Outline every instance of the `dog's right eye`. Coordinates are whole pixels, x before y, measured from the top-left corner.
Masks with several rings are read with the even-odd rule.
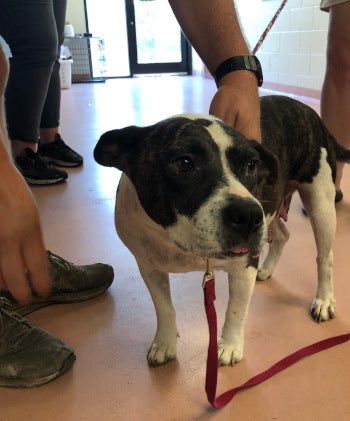
[[[176,171],[180,173],[186,173],[192,171],[195,167],[195,166],[191,158],[186,156],[182,156],[184,157],[179,157],[175,159],[172,161],[172,165],[174,166]]]
[[[247,175],[254,175],[256,173],[259,162],[257,159],[251,159],[248,163],[247,165],[246,172]]]

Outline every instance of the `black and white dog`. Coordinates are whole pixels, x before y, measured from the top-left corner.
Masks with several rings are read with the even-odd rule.
[[[335,317],[335,301],[333,293],[332,258],[332,245],[336,225],[334,180],[336,173],[336,161],[350,162],[350,152],[339,145],[322,123],[316,112],[298,101],[283,96],[270,96],[261,98],[262,145],[253,140],[247,140],[237,131],[213,117],[186,114],[168,119],[147,127],[128,127],[103,134],[94,151],[95,160],[102,165],[116,167],[124,172],[117,192],[115,218],[117,231],[121,239],[135,256],[142,276],[151,294],[157,315],[157,330],[148,353],[148,364],[155,366],[165,363],[176,356],[177,327],[169,287],[169,273],[205,270],[207,258],[211,259],[213,268],[227,271],[229,284],[229,301],[218,349],[220,365],[232,365],[242,359],[244,322],[256,279],[263,280],[271,276],[289,235],[281,218],[285,218],[293,191],[298,190],[313,227],[317,250],[318,286],[311,308],[311,315],[318,323]],[[269,253],[259,268],[258,261],[263,245],[269,241]]]

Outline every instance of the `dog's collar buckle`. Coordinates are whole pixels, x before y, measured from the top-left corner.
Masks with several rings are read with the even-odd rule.
[[[207,259],[206,262],[206,272],[204,273],[202,285],[203,289],[205,289],[206,285],[206,283],[214,279],[215,277],[214,273],[211,267],[211,263],[209,259]]]
[[[205,289],[206,285],[206,283],[214,278],[214,272],[212,271],[208,271],[208,270],[204,273],[202,285],[203,289]]]

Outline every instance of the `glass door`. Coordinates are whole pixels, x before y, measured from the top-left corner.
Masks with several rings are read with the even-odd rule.
[[[183,35],[176,19],[167,0],[126,0],[126,13],[128,33],[130,71],[131,75],[138,74],[163,73],[180,73],[191,74],[191,49],[189,44]]]
[[[130,76],[129,61],[129,52],[127,32],[125,4],[125,0],[84,0],[87,32],[91,33],[93,37],[91,45],[92,45],[91,58],[94,77],[121,77]]]

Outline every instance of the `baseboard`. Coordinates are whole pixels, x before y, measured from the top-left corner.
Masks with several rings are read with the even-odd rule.
[[[286,94],[290,94],[299,96],[303,96],[311,98],[318,99],[319,100],[321,96],[321,91],[319,90],[302,87],[271,82],[264,82],[263,84],[263,88],[266,89],[285,93]]]
[[[320,100],[321,96],[321,91],[319,90],[302,87],[284,84],[272,82],[264,81],[263,86],[264,89],[276,91],[298,96],[303,96],[311,98]],[[202,76],[205,78],[214,79],[208,70],[204,65]]]
[[[264,89],[276,91],[281,92],[285,94],[289,94],[299,96],[303,96],[319,100],[321,96],[321,91],[319,90],[302,87],[284,84],[272,82],[264,81],[263,86]],[[206,67],[204,67],[202,77],[213,79],[210,73]]]

